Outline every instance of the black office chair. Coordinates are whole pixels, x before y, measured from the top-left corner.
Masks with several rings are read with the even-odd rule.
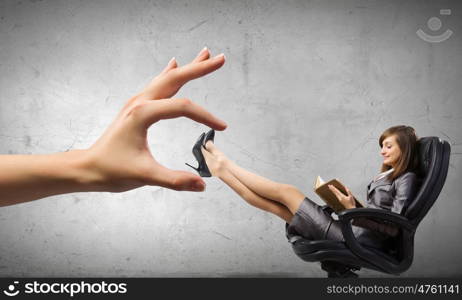
[[[426,137],[418,139],[418,170],[416,171],[421,183],[413,201],[403,209],[401,215],[383,209],[367,208],[356,208],[343,211],[338,214],[345,242],[329,240],[309,240],[300,236],[288,235],[295,253],[304,261],[313,262],[320,261],[322,269],[328,272],[328,277],[357,277],[356,271],[362,267],[390,274],[397,275],[407,270],[412,264],[414,252],[414,237],[417,227],[434,203],[441,191],[447,175],[450,155],[450,144],[436,137]],[[399,228],[399,234],[390,239],[390,248],[386,251],[363,245],[358,242],[353,234],[351,221],[361,217],[367,217]],[[333,210],[328,206],[323,206],[324,210],[331,214]]]

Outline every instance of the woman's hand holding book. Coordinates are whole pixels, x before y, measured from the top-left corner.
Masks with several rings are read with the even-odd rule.
[[[328,185],[329,188],[343,205],[346,209],[356,208],[356,203],[355,199],[350,190],[346,187],[345,188],[348,194],[349,195],[346,195],[339,190],[333,185]]]

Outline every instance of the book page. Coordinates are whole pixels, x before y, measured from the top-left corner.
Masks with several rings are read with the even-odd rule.
[[[316,179],[314,186],[315,190],[316,189],[320,186],[326,182],[319,176],[317,176]]]

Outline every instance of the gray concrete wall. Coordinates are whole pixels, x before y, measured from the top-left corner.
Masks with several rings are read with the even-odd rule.
[[[315,176],[338,177],[347,184],[358,197],[364,199],[367,183],[378,171],[381,159],[377,140],[383,130],[391,125],[406,124],[414,126],[420,136],[436,135],[448,140],[452,146],[451,165],[446,184],[439,199],[419,227],[416,235],[414,264],[403,276],[460,276],[462,259],[461,219],[462,87],[462,5],[459,1],[98,1],[0,1],[0,154],[50,153],[89,147],[102,133],[128,98],[137,92],[175,56],[180,64],[190,61],[203,46],[208,46],[214,55],[224,51],[227,57],[226,65],[214,74],[188,84],[178,95],[191,98],[228,122],[229,128],[216,136],[216,144],[240,165],[274,180],[294,184],[319,203],[311,189]],[[176,192],[156,187],[147,187],[119,194],[103,193],[83,193],[63,195],[0,209],[0,276],[294,276],[323,277],[319,264],[304,263],[295,256],[284,236],[284,222],[248,205],[217,179],[206,179],[207,191],[203,193]],[[149,142],[155,156],[168,167],[185,170],[184,162],[194,162],[190,149],[197,136],[207,128],[189,120],[177,119],[160,123],[151,130]],[[443,43],[429,43],[419,38],[415,32],[420,28],[431,34],[426,22],[432,17],[441,18],[443,27],[433,35],[452,29],[453,35]],[[360,270],[361,276],[382,277],[377,271]],[[440,16],[441,8],[452,10],[451,16]]]

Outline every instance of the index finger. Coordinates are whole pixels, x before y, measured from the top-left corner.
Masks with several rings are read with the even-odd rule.
[[[146,128],[158,121],[162,119],[170,119],[184,116],[219,131],[226,129],[227,125],[224,121],[218,118],[199,105],[188,99],[162,99],[164,100],[151,101],[144,104],[141,112],[140,121],[143,122]]]
[[[353,196],[351,190],[350,189],[346,187],[346,190],[348,195]]]

